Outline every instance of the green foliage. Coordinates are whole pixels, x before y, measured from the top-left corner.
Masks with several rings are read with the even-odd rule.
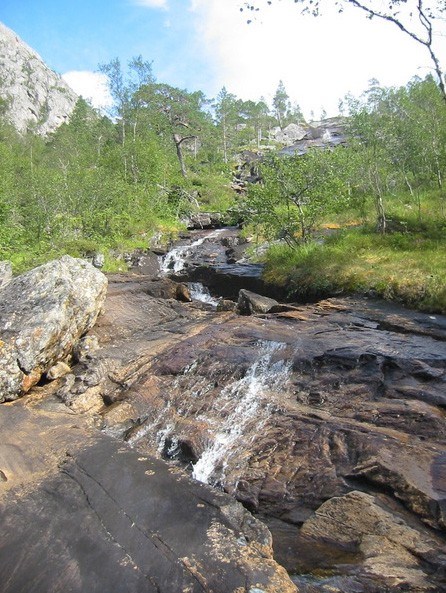
[[[415,78],[405,87],[388,89],[380,88],[376,81],[372,81],[369,89],[360,100],[347,98],[350,110],[350,134],[357,140],[352,148],[357,154],[352,156],[357,168],[355,187],[357,194],[372,197],[377,215],[377,227],[381,232],[386,232],[386,204],[399,190],[408,189],[414,201],[418,202],[418,212],[421,217],[421,196],[424,188],[429,189],[436,186],[443,192],[443,179],[446,166],[446,110],[440,90],[430,76],[423,80]]]
[[[294,250],[281,244],[271,248],[267,257],[266,279],[289,287],[290,296],[301,299],[320,298],[337,294],[359,292],[401,302],[409,306],[437,312],[446,313],[446,244],[442,236],[432,237],[430,228],[423,233],[395,233],[382,236],[366,229],[357,229],[338,233],[323,242],[313,242]]]
[[[282,83],[276,91],[273,114],[264,101],[243,101],[223,89],[212,106],[201,92],[190,92],[155,81],[150,64],[139,57],[131,60],[125,73],[118,59],[101,68],[108,74],[116,103],[112,120],[102,116],[80,99],[70,120],[46,140],[32,135],[19,136],[4,122],[0,124],[0,259],[11,259],[17,272],[65,253],[83,257],[99,252],[105,254],[107,271],[126,269],[123,254],[146,246],[155,230],[171,235],[181,226],[181,217],[197,210],[218,211],[241,214],[260,238],[283,239],[287,245],[272,247],[267,259],[267,279],[289,285],[294,295],[305,297],[360,290],[446,312],[444,231],[445,227],[446,111],[439,87],[432,78],[416,79],[399,89],[382,89],[375,81],[361,99],[348,98],[350,139],[348,146],[330,150],[311,150],[304,156],[284,157],[268,154],[260,160],[261,183],[250,187],[245,197],[238,197],[231,189],[232,166],[238,153],[247,148],[261,152],[266,132],[280,118],[282,125],[302,118],[298,108],[291,106]],[[362,225],[361,230],[332,231],[353,221]],[[383,234],[375,234],[376,222]]]
[[[282,238],[290,245],[295,245],[310,238],[315,229],[316,224],[323,216],[338,212],[348,204],[349,198],[347,179],[347,161],[344,149],[341,147],[334,150],[312,150],[303,156],[280,157],[272,154],[260,165],[261,184],[251,187],[245,201],[240,207],[245,218],[261,228],[260,233],[269,238]]]

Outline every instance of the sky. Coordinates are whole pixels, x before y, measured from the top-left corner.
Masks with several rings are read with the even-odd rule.
[[[201,90],[210,98],[215,98],[223,86],[239,98],[257,100],[263,97],[269,104],[281,80],[284,84],[291,101],[299,105],[307,119],[318,118],[324,112],[330,116],[337,115],[340,100],[348,93],[358,96],[367,88],[370,79],[376,79],[384,86],[400,86],[416,75],[423,77],[432,70],[426,51],[390,24],[366,19],[361,11],[351,8],[340,15],[333,9],[328,9],[322,17],[301,16],[292,0],[277,0],[257,13],[254,21],[247,25],[248,13],[240,10],[244,0],[0,0],[0,21],[13,30],[42,57],[48,66],[63,76],[72,87],[96,106],[105,106],[109,101],[105,77],[99,73],[98,66],[118,57],[124,66],[134,57],[140,55],[146,60],[153,62],[153,71],[158,81],[192,91]],[[443,36],[436,37],[437,49],[446,70],[446,27],[444,22]]]

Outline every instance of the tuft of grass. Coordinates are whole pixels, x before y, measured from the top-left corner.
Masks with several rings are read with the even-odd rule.
[[[324,242],[313,242],[295,249],[280,245],[272,246],[266,257],[265,279],[270,282],[289,287],[289,296],[300,300],[331,296],[338,294],[362,293],[400,302],[410,307],[433,312],[446,313],[446,239],[434,236],[427,236],[421,233],[395,233],[382,236],[365,229],[348,229],[330,237]]]

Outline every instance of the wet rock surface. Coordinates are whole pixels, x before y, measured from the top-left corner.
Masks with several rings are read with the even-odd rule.
[[[178,302],[171,292],[152,296],[155,281],[141,274],[110,275],[105,311],[87,337],[93,347],[80,348],[71,372],[29,393],[40,413],[52,416],[63,409],[67,422],[80,427],[79,463],[89,463],[89,471],[100,472],[89,456],[85,434],[100,461],[109,445],[114,464],[122,456],[163,459],[171,467],[162,471],[181,479],[181,490],[188,501],[191,495],[185,473],[214,487],[215,495],[236,498],[272,530],[275,559],[288,570],[299,591],[310,593],[446,592],[445,510],[446,488],[445,406],[446,318],[408,311],[393,305],[364,298],[329,299],[315,304],[278,307],[244,317],[229,307],[219,312],[197,302]],[[28,470],[34,476],[56,460],[70,481],[77,464],[58,455],[68,449],[63,442],[59,447],[45,447],[46,454],[29,461],[20,478],[23,482]],[[285,577],[269,558],[260,562],[269,584],[246,585],[244,590],[287,591],[291,584],[285,580],[276,587],[274,579]],[[122,478],[128,496],[135,488],[126,471],[117,464],[113,498],[120,496]],[[0,486],[17,496],[10,467],[0,464],[5,480]],[[0,411],[22,409],[28,398],[0,407]],[[166,483],[159,496],[169,498],[173,487]],[[227,524],[221,519],[224,528],[216,538],[224,541]]]
[[[444,578],[445,476],[444,370],[446,357],[446,319],[405,311],[388,304],[359,299],[334,299],[284,312],[243,317],[227,312],[202,319],[202,328],[166,347],[137,372],[121,395],[131,407],[124,418],[111,417],[106,409],[102,415],[102,430],[121,436],[139,451],[164,457],[192,472],[193,477],[225,490],[263,518],[273,532],[276,557],[292,574],[313,574],[317,577],[294,577],[301,591],[313,591],[427,591],[446,591]],[[328,501],[345,500],[347,519],[340,521],[339,533],[319,519]],[[363,529],[379,511],[390,523],[401,527],[398,544],[382,527],[382,519],[372,520],[375,529]],[[353,544],[340,535],[347,530],[355,535]]]
[[[446,590],[444,575],[445,444],[444,387],[446,320],[363,298],[331,299],[313,305],[292,307],[288,310],[242,317],[231,312],[212,314],[202,312],[201,328],[158,353],[119,396],[126,401],[102,413],[102,427],[143,452],[151,452],[185,468],[197,478],[225,490],[262,517],[273,532],[276,557],[294,576],[300,591],[318,591],[439,591]],[[355,543],[347,543],[333,530],[312,531],[317,513],[327,501],[345,500],[349,516],[339,529],[357,531]],[[402,529],[398,546],[382,530],[382,520],[369,520],[372,527],[364,534],[358,524],[377,514],[376,508]],[[430,541],[428,553],[418,542],[408,549],[404,542],[411,533],[415,542]],[[128,405],[124,415],[117,414],[118,407]]]
[[[263,267],[262,263],[253,263],[246,256],[246,250],[249,245],[248,241],[240,238],[238,227],[228,227],[211,232],[197,232],[179,242],[178,246],[171,250],[164,260],[162,267],[163,272],[178,281],[201,282],[209,288],[212,294],[237,301],[240,290],[245,289],[259,294],[281,299],[285,297],[284,289],[268,284],[262,279]]]
[[[116,440],[141,422],[132,403],[123,399],[128,387],[166,346],[198,331],[210,320],[211,313],[193,304],[183,304],[174,299],[161,299],[149,295],[150,280],[132,275],[111,277],[105,310],[94,331],[79,342],[71,372],[33,389],[20,400],[0,406],[0,531],[0,578],[2,593],[49,593],[64,590],[82,593],[107,591],[172,593],[178,591],[235,593],[261,590],[267,593],[292,592],[296,589],[284,569],[273,560],[270,534],[267,528],[230,496],[190,479],[181,469],[134,450],[125,442]],[[105,412],[114,429],[105,434],[98,430]]]

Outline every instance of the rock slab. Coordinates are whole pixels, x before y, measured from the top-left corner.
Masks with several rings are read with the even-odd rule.
[[[53,404],[50,413],[45,408],[49,403],[34,404],[32,412],[21,400],[0,408],[0,424],[3,428],[0,449],[0,462],[8,479],[0,488],[0,580],[2,593],[53,593],[64,591],[75,593],[102,593],[106,591],[124,593],[254,593],[295,593],[296,589],[284,570],[273,561],[270,532],[239,504],[228,496],[201,485],[187,478],[183,472],[158,460],[139,455],[127,446],[89,429],[79,420],[74,431],[72,417]],[[35,428],[33,452],[23,455],[19,452],[27,446]],[[27,471],[29,456],[35,463]],[[11,467],[3,464],[8,460],[13,462]]]

